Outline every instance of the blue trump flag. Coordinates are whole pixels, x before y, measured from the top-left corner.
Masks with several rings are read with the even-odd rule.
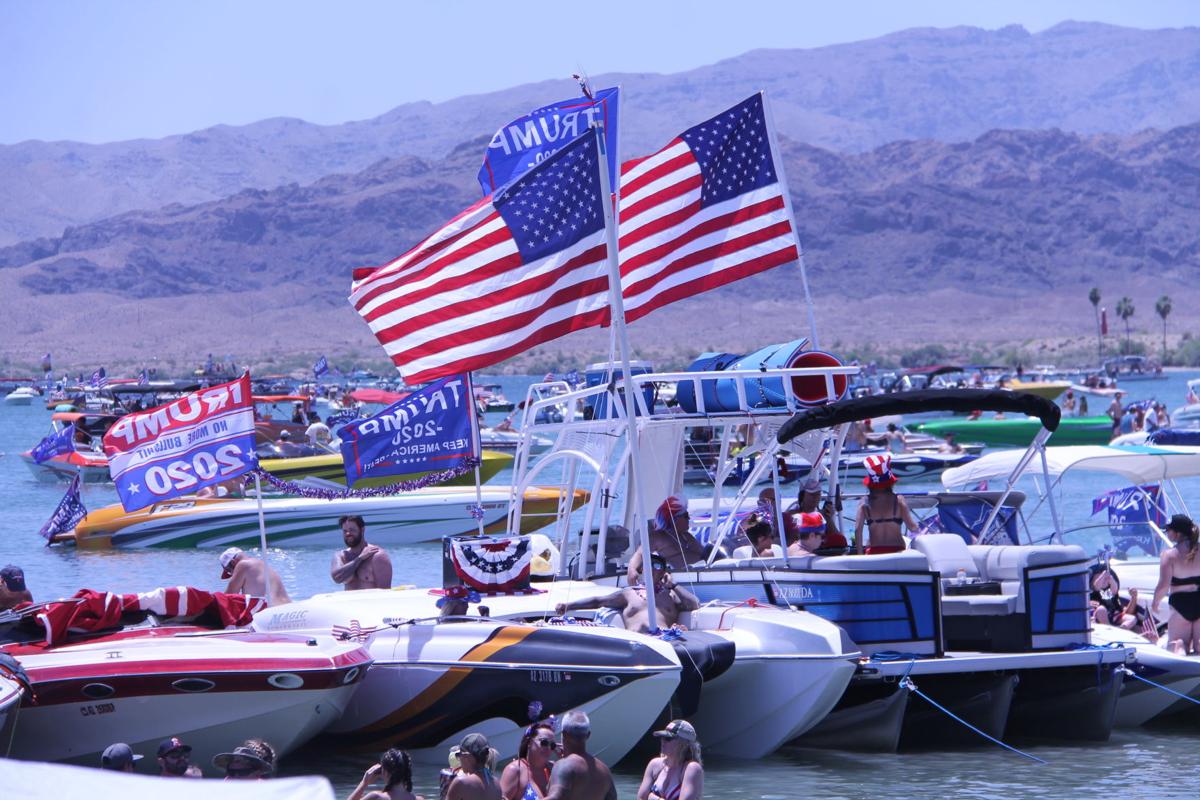
[[[318,379],[324,374],[329,371],[329,366],[326,358],[323,354],[314,364],[313,369],[314,377]]]
[[[32,449],[30,453],[35,463],[41,464],[57,455],[71,453],[74,449],[73,441],[76,431],[75,423],[72,423],[61,430],[45,437],[36,445]]]
[[[40,534],[49,542],[56,534],[72,530],[88,513],[80,497],[80,476],[78,472],[73,478],[64,496],[50,518],[40,530]]]
[[[485,195],[489,195],[514,180],[586,131],[595,122],[603,123],[611,185],[617,187],[619,175],[617,140],[618,130],[618,88],[597,90],[593,97],[578,97],[541,107],[501,127],[490,142],[478,178]]]
[[[452,375],[433,382],[367,419],[349,422],[340,433],[347,485],[352,486],[362,478],[399,475],[454,469],[476,455],[475,437],[472,426],[474,412],[468,379],[463,375]]]
[[[1158,555],[1157,539],[1149,523],[1162,527],[1166,522],[1166,513],[1158,484],[1133,486],[1111,491],[1093,499],[1092,514],[1107,509],[1110,532],[1114,547],[1121,553],[1127,553],[1135,547],[1148,555]]]

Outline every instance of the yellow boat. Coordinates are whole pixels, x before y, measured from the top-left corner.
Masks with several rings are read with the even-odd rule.
[[[1064,392],[1072,386],[1068,381],[1037,381],[1029,382],[1016,379],[1012,379],[1007,383],[1007,387],[1014,391],[1022,392],[1036,395],[1053,402]]]
[[[316,477],[342,485],[346,483],[343,458],[340,454],[259,460],[260,466],[268,472],[283,480],[298,481],[308,477]],[[481,453],[480,476],[482,482],[487,482],[503,469],[511,467],[514,455],[484,449]],[[376,487],[418,479],[429,472],[404,475],[369,478],[357,482],[354,488]],[[443,486],[474,485],[473,471],[459,477],[439,484]]]
[[[365,520],[369,542],[383,546],[405,545],[478,532],[478,524],[471,512],[477,501],[474,487],[443,487],[437,486],[385,497],[347,498],[330,500],[298,497],[267,497],[262,502],[268,545],[343,547],[338,518],[343,515],[361,515]],[[54,536],[52,544],[73,544],[82,549],[135,548],[255,547],[259,541],[258,502],[250,498],[188,498],[162,502],[134,512],[125,512],[119,503],[89,512],[74,530]],[[560,511],[561,490],[548,487],[529,487],[523,499],[520,531],[529,533],[554,523]],[[511,490],[509,486],[483,486],[480,493],[485,534],[505,533]],[[588,491],[576,490],[571,499],[571,509],[578,509],[588,498]]]

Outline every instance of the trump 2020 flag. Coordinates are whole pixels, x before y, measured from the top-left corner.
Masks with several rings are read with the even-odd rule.
[[[608,288],[604,218],[596,134],[594,128],[560,149],[511,184],[469,208],[404,255],[382,267],[356,270],[350,299],[409,385],[488,367],[533,346],[603,322],[607,316]]]
[[[1111,491],[1093,499],[1092,515],[1107,508],[1110,533],[1114,547],[1123,554],[1136,547],[1149,556],[1157,554],[1155,534],[1149,523],[1153,522],[1158,528],[1166,524],[1166,512],[1158,483],[1140,486],[1131,486]]]
[[[60,430],[45,437],[36,445],[32,449],[30,454],[36,464],[41,464],[58,455],[67,454],[74,450],[74,438],[76,431],[75,422]]]
[[[56,534],[72,530],[88,513],[80,497],[80,476],[77,472],[72,479],[65,494],[49,519],[41,529],[39,534],[48,540],[52,539]]]
[[[799,249],[781,175],[761,93],[684,132],[657,153],[621,165],[619,247],[626,320],[633,321],[662,306],[798,259]]]
[[[150,410],[121,417],[104,436],[104,449],[109,458],[110,472],[125,510],[133,511],[167,499],[191,493],[243,474],[254,466],[255,433],[250,378],[246,373],[240,379],[201,390]]]
[[[323,354],[314,364],[313,369],[314,377],[318,379],[323,375],[329,371],[329,366],[326,358]]]
[[[500,128],[489,144],[478,178],[485,195],[490,194],[523,174],[561,147],[577,138],[596,122],[602,124],[605,132],[611,186],[616,186],[619,89],[615,87],[599,90],[591,97],[577,97],[538,108]]]
[[[476,455],[472,419],[474,409],[468,380],[460,374],[438,380],[394,403],[370,418],[348,422],[339,433],[348,487],[365,477],[404,475],[420,472],[449,470],[464,464]]]

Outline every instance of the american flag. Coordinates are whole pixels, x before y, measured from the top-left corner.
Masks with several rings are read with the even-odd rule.
[[[108,384],[108,380],[106,376],[106,371],[104,367],[100,367],[91,375],[90,384],[94,387],[100,389],[105,389]]]
[[[362,628],[361,623],[356,619],[352,619],[349,626],[344,626],[336,625],[332,627],[331,633],[334,638],[343,641],[352,641],[365,642],[371,635],[381,629],[378,627]]]
[[[633,321],[664,305],[798,259],[798,246],[765,115],[763,96],[759,94],[684,132],[656,154],[622,164],[619,243],[626,320]]]
[[[447,375],[479,369],[576,330],[601,324],[606,319],[608,286],[602,196],[594,130],[589,130],[503,189],[473,205],[404,255],[381,267],[355,271],[350,299],[409,384],[424,383]]]

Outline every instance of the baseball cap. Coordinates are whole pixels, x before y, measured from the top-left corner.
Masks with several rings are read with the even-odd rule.
[[[20,567],[11,564],[3,567],[0,571],[0,579],[8,590],[17,592],[26,590],[26,586],[23,571]]]
[[[133,753],[132,748],[127,743],[115,743],[108,746],[102,753],[102,768],[112,770],[123,770],[126,766],[142,759],[142,755]]]
[[[173,736],[163,740],[157,748],[157,757],[163,757],[169,753],[176,751],[181,751],[185,754],[192,752],[192,747],[183,743],[181,739]]]
[[[490,746],[488,740],[484,735],[477,733],[470,733],[465,736],[460,743],[457,749],[459,753],[464,753],[474,756],[481,764],[485,763],[489,755]]]
[[[694,727],[690,723],[685,720],[673,720],[662,730],[654,732],[654,736],[660,738],[673,739],[677,738],[689,742],[693,743],[697,741],[697,734]]]
[[[222,578],[227,579],[231,577],[233,572],[232,562],[240,556],[244,555],[243,549],[236,547],[231,547],[224,550],[220,556],[220,563],[223,569]]]

